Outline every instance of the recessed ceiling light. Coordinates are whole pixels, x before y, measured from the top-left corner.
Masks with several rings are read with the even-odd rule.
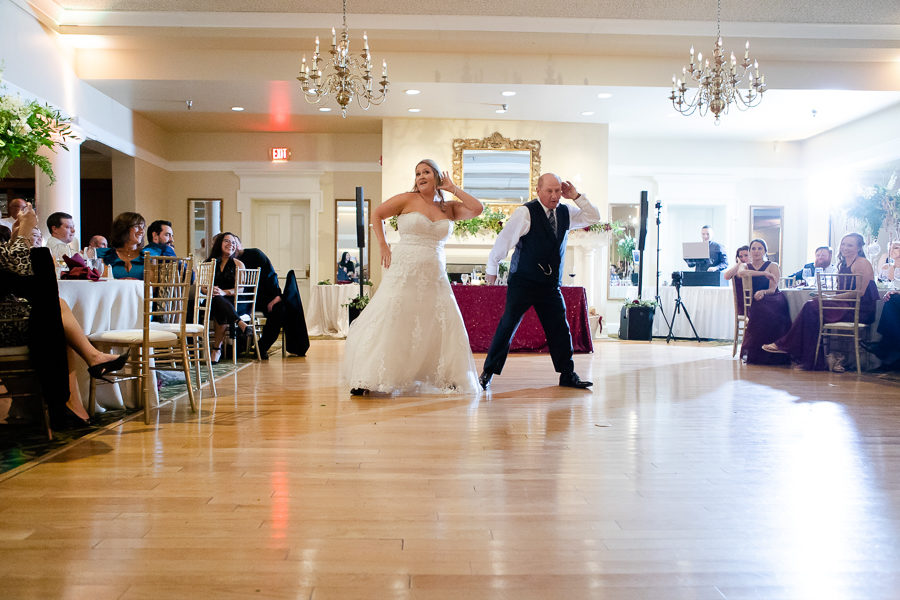
[[[580,113],[583,116],[592,116],[596,113],[593,111],[584,111]]]
[[[231,107],[231,110],[236,112],[240,112],[245,110],[244,107],[240,106],[235,106]]]
[[[598,93],[597,97],[600,99],[607,99],[612,97],[612,94],[610,93]]]
[[[506,97],[511,97],[516,95],[516,92],[514,91],[504,91],[503,90],[502,95]]]
[[[420,90],[414,89],[407,89],[409,90],[405,90],[405,94],[410,95],[417,95],[421,93]]]
[[[417,113],[421,112],[421,109],[419,108],[410,108],[409,107],[408,112],[413,113]]]
[[[318,110],[321,112],[330,112],[333,110],[329,107],[320,107]]]

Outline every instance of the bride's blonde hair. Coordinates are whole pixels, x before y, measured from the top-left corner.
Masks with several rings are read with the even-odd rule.
[[[440,198],[440,208],[444,213],[445,209],[445,200],[443,190],[437,188],[444,182],[441,175],[441,171],[437,163],[433,159],[427,158],[419,161],[416,165],[417,167],[422,164],[426,164],[433,171],[435,182],[435,188]],[[418,192],[416,181],[414,178],[414,183],[411,192]]]

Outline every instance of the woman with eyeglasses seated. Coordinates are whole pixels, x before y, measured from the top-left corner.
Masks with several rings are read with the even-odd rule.
[[[129,353],[118,355],[103,353],[93,347],[65,300],[58,297],[54,274],[54,262],[49,252],[44,248],[33,249],[33,232],[37,227],[37,217],[30,205],[19,211],[10,242],[0,244],[0,312],[0,316],[7,320],[0,327],[0,346],[28,346],[31,355],[41,359],[32,361],[37,372],[42,391],[55,429],[88,426],[88,418],[77,386],[75,354],[79,355],[88,366],[88,372],[93,377],[101,378],[124,367]],[[10,391],[15,391],[19,383],[13,380],[3,382]],[[43,285],[43,281],[51,281],[52,285]]]
[[[891,282],[900,280],[900,240],[895,240],[890,243],[887,253],[881,259],[879,263],[879,280]]]
[[[761,239],[754,239],[749,246],[749,260],[738,267],[734,285],[740,288],[739,303],[743,309],[743,286],[752,286],[752,298],[740,353],[741,358],[748,364],[786,364],[790,361],[786,355],[766,352],[762,349],[763,345],[774,341],[782,336],[790,329],[791,323],[787,300],[777,287],[780,280],[781,272],[778,264],[768,260],[766,242]]]
[[[125,212],[118,215],[113,223],[108,248],[97,248],[97,256],[103,260],[105,264],[111,267],[112,274],[115,279],[143,279],[144,264],[142,252],[144,244],[145,220],[140,214],[132,212]]]
[[[222,354],[222,346],[226,333],[246,335],[250,329],[249,325],[239,318],[238,309],[242,314],[250,312],[252,308],[249,303],[240,306],[236,309],[233,299],[237,292],[236,279],[237,270],[246,267],[236,256],[240,248],[239,238],[231,232],[222,232],[214,238],[207,262],[212,261],[216,263],[212,302],[210,307],[211,315],[215,322],[211,359],[212,363],[218,363]]]
[[[865,257],[863,237],[857,233],[849,233],[842,238],[839,250],[838,274],[857,275],[857,278],[846,278],[853,283],[847,283],[838,278],[838,284],[847,290],[842,296],[850,298],[860,296],[859,323],[872,324],[876,315],[876,305],[879,295],[874,278],[874,271],[870,262]],[[805,370],[826,370],[826,361],[824,349],[820,348],[816,360],[816,349],[820,325],[819,314],[819,299],[815,298],[806,302],[788,332],[776,341],[762,346],[768,352],[786,354],[790,356],[791,360]],[[828,323],[853,320],[853,309],[841,310],[828,310],[824,312],[824,317]],[[841,365],[833,370],[844,370]]]

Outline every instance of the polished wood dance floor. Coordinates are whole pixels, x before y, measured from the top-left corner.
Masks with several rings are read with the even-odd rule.
[[[576,355],[578,373],[596,381],[592,393],[558,388],[548,355],[513,355],[491,394],[478,397],[351,397],[337,380],[343,341],[315,341],[306,359],[274,357],[221,381],[218,400],[204,396],[200,415],[190,413],[186,400],[162,409],[154,426],[135,420],[95,436],[40,465],[0,482],[0,597],[7,599],[91,598],[128,600],[172,598],[264,599],[660,599],[900,599],[900,391],[897,384],[871,375],[807,373],[781,368],[744,367],[730,357],[731,346],[604,341],[593,355]]]

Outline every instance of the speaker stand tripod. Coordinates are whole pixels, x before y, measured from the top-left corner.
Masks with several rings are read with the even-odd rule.
[[[656,272],[655,301],[659,312],[662,316],[670,333],[671,331],[671,327],[661,302],[659,291],[660,269],[660,237],[661,209],[662,203],[657,200],[655,207],[657,212],[656,219]]]
[[[698,334],[687,309],[681,297],[681,285],[676,283],[676,296],[672,319],[669,325],[668,334],[665,341],[668,343],[675,338],[673,331],[677,315],[683,310],[685,316],[692,329],[695,338],[698,343],[702,341]]]

